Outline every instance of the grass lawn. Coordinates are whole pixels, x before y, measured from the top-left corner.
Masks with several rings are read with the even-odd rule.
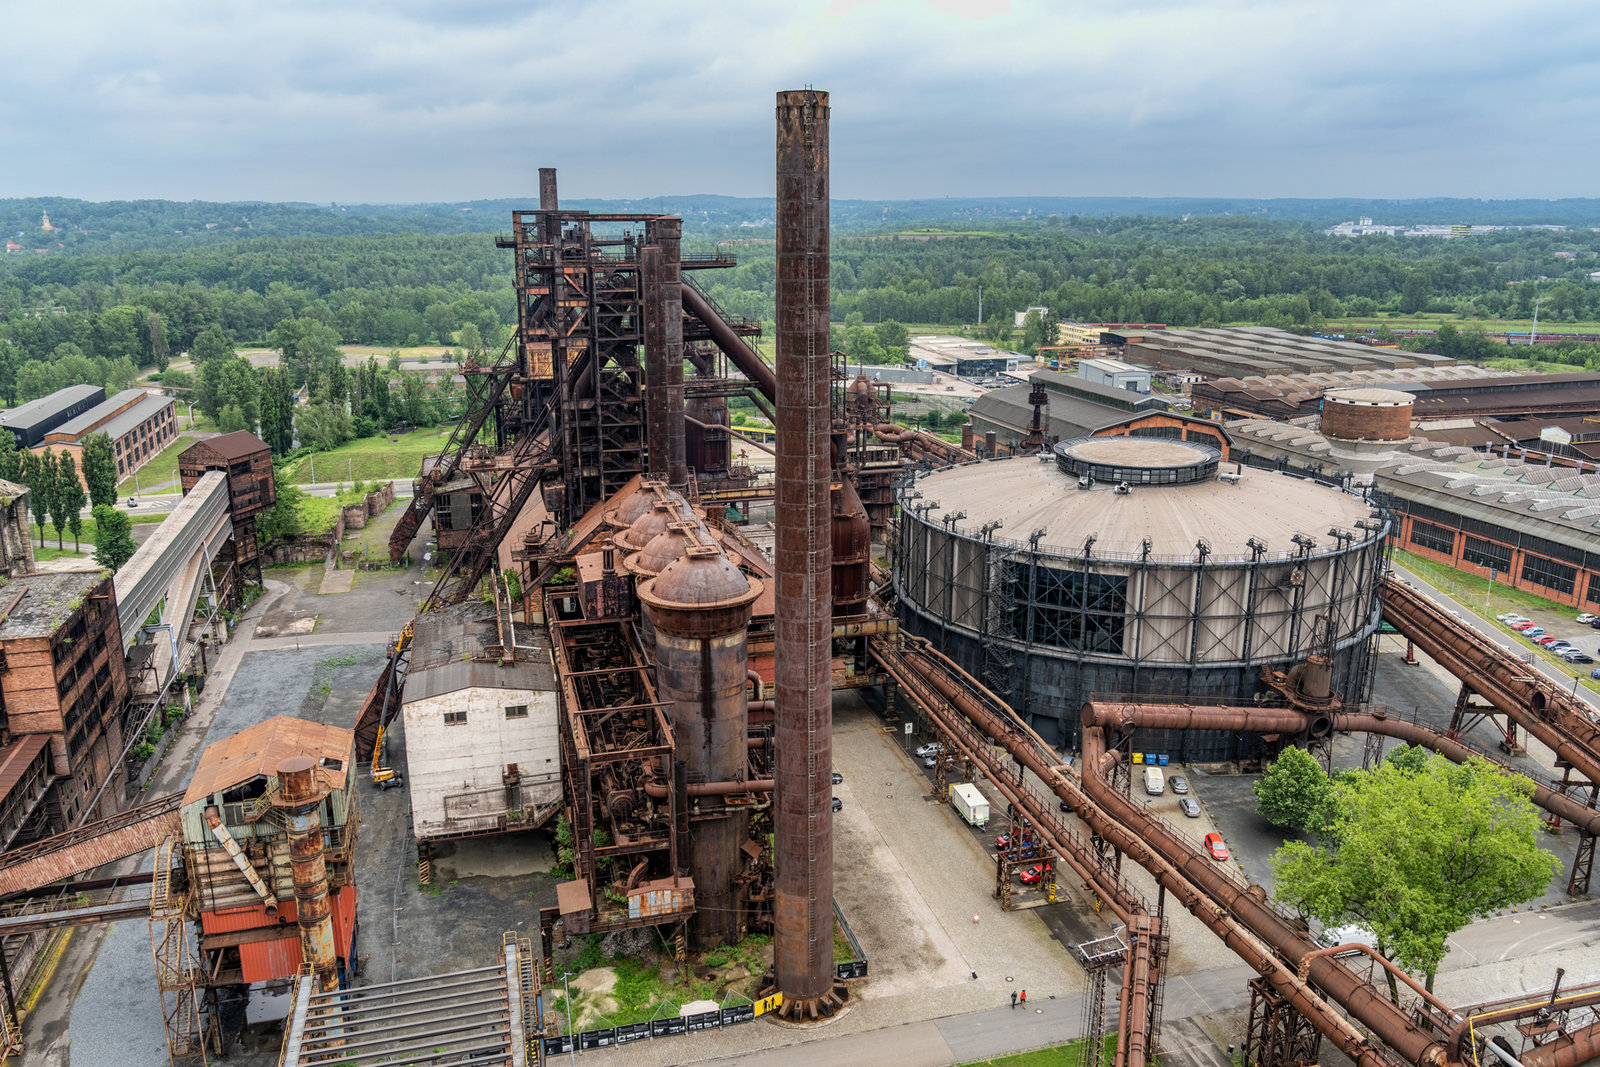
[[[196,442],[196,438],[185,432],[154,457],[134,474],[127,476],[118,486],[119,498],[125,498],[138,492],[152,493],[174,490],[178,485],[177,465],[179,454]]]
[[[1498,582],[1491,584],[1487,579],[1452,568],[1396,548],[1393,552],[1393,561],[1440,589],[1449,593],[1497,626],[1493,616],[1511,610],[1553,613],[1569,620],[1577,613],[1577,609]],[[1588,677],[1591,665],[1570,663],[1524,639],[1515,631],[1505,629],[1499,643],[1508,645],[1517,653],[1532,652],[1565,672],[1574,674],[1586,688],[1600,693],[1600,685]],[[1593,653],[1593,649],[1585,647],[1584,651]]]
[[[305,485],[315,481],[324,482],[385,481],[390,480],[409,481],[417,477],[423,458],[440,452],[449,442],[452,426],[442,426],[395,435],[386,434],[352,441],[333,450],[299,457],[285,464],[284,471],[290,483]]]
[[[1084,1064],[1085,1041],[1078,1041],[1058,1046],[992,1059],[972,1061],[962,1067],[1079,1067]],[[1106,1037],[1100,1064],[1109,1062],[1115,1046],[1115,1036]]]

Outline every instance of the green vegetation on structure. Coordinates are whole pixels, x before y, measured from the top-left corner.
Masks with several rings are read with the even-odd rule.
[[[579,1030],[603,1028],[677,1015],[681,1005],[700,1000],[745,1002],[739,998],[752,998],[771,960],[771,937],[753,933],[737,945],[715,949],[698,956],[692,954],[682,970],[671,958],[669,946],[657,940],[650,950],[631,954],[605,955],[603,935],[590,935],[568,968],[581,974],[604,966],[615,972],[615,983],[607,991],[586,992],[571,983],[573,1025]],[[551,989],[552,1009],[565,1024],[567,1007],[561,987]]]

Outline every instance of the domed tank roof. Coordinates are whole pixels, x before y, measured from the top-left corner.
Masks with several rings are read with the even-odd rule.
[[[674,522],[654,538],[641,550],[628,558],[625,564],[634,574],[652,576],[661,574],[669,564],[683,557],[692,542],[683,522]],[[708,533],[705,540],[710,540]]]
[[[606,516],[606,520],[619,529],[626,530],[641,517],[650,511],[655,500],[654,494],[641,485],[632,493],[622,499],[614,510]]]
[[[753,588],[752,581],[720,551],[715,553],[699,553],[683,556],[669,563],[652,582],[650,591],[654,600],[680,605],[731,606],[750,596]]]
[[[667,529],[670,524],[685,517],[685,502],[676,494],[670,494],[667,500],[655,502],[651,508],[639,515],[617,539],[620,545],[627,551],[639,551]]]

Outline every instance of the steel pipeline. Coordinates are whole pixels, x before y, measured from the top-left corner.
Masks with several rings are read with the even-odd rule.
[[[1383,583],[1383,616],[1406,638],[1553,751],[1592,782],[1600,782],[1600,729],[1573,697],[1514,656],[1391,575]]]

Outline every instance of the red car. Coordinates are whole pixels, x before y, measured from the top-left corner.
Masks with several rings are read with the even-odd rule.
[[[1513,624],[1512,624],[1511,628],[1518,631],[1525,631],[1534,628],[1535,624],[1530,620]]]
[[[1030,886],[1039,884],[1044,876],[1050,872],[1050,866],[1046,864],[1038,864],[1018,872],[1018,876],[1023,885]]]
[[[1212,859],[1219,861],[1225,861],[1229,859],[1229,852],[1220,834],[1216,832],[1210,832],[1205,835],[1204,844]]]

